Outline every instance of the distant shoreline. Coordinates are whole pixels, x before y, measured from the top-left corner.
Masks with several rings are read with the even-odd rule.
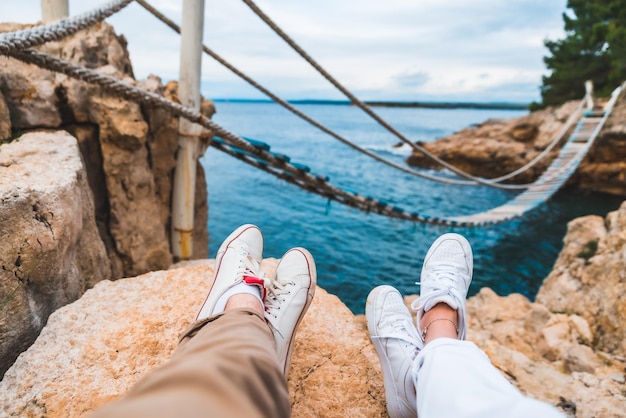
[[[394,101],[365,101],[366,104],[373,107],[390,107],[413,108],[457,109],[486,109],[509,110],[528,110],[529,103],[505,103],[495,102],[491,103],[461,102],[416,102]],[[348,100],[323,100],[302,99],[298,100],[288,100],[289,104],[304,105],[343,105],[341,106],[352,105]],[[214,102],[247,103],[272,103],[272,100],[262,99],[227,99],[222,98],[218,99],[213,99]]]

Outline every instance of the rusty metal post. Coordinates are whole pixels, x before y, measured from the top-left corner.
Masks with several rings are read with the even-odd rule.
[[[69,16],[69,0],[41,0],[42,20],[45,22],[50,22],[63,19]]]
[[[193,235],[196,171],[198,159],[204,150],[199,138],[203,128],[181,117],[179,125],[179,146],[177,154],[177,164],[175,170],[172,203],[172,253],[176,259],[190,259],[193,252]],[[182,104],[200,110],[200,91],[203,29],[204,13],[204,0],[183,0],[183,18],[181,39],[180,77],[178,95]]]

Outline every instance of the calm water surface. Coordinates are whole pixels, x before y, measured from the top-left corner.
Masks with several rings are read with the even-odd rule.
[[[208,175],[209,208],[210,257],[214,257],[220,243],[233,229],[246,222],[260,226],[265,236],[264,257],[279,257],[292,246],[304,246],[314,254],[318,270],[318,283],[331,293],[338,295],[354,313],[363,313],[366,296],[375,285],[390,284],[407,294],[416,293],[423,257],[433,240],[450,228],[417,224],[389,219],[379,215],[361,213],[292,186],[214,149],[209,149],[201,161]],[[402,173],[360,154],[319,131],[272,103],[238,103],[218,102],[215,121],[232,132],[269,143],[274,151],[289,155],[292,161],[309,165],[313,173],[328,175],[332,183],[371,196],[382,198],[406,209],[436,216],[471,214],[500,205],[518,193],[479,186],[457,186],[435,183]],[[533,299],[542,281],[549,272],[561,248],[567,221],[589,213],[603,215],[619,206],[622,199],[606,195],[565,190],[558,193],[551,201],[520,219],[494,226],[453,230],[468,237],[474,251],[474,275],[470,296],[486,285],[502,296],[517,291]],[[458,109],[376,108],[377,112],[412,140],[428,142],[489,118],[512,118],[526,114],[520,111]],[[300,105],[300,109],[360,145],[401,163],[409,154],[409,147],[393,148],[398,141],[354,107],[333,105]]]

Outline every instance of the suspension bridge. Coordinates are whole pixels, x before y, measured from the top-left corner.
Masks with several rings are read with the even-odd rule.
[[[241,0],[306,61],[355,105],[399,140],[456,175],[456,178],[438,176],[391,161],[358,145],[305,114],[258,83],[202,43],[201,24],[195,15],[195,32],[183,29],[145,0],[116,0],[83,14],[68,18],[67,4],[65,0],[65,7],[48,7],[49,20],[54,22],[24,30],[0,34],[0,53],[30,64],[99,86],[109,93],[140,104],[164,109],[181,118],[180,133],[181,138],[175,177],[172,216],[173,249],[177,256],[184,258],[189,244],[182,244],[189,238],[184,235],[194,215],[188,213],[190,197],[187,192],[193,189],[195,178],[184,178],[182,173],[194,167],[198,157],[198,146],[194,136],[198,126],[210,129],[214,134],[211,146],[277,178],[333,201],[367,212],[419,223],[464,227],[489,225],[518,217],[547,201],[563,186],[576,170],[593,144],[613,109],[626,84],[616,88],[602,109],[595,109],[590,88],[578,107],[549,145],[534,159],[518,169],[506,175],[491,179],[474,176],[444,161],[404,135],[384,120],[331,75],[279,27],[251,0]],[[59,40],[99,22],[120,11],[134,1],[181,36],[181,55],[190,53],[185,45],[197,43],[202,51],[275,102],[303,120],[354,150],[402,172],[436,182],[468,186],[483,186],[522,191],[516,197],[501,206],[483,212],[465,216],[439,217],[391,204],[377,197],[362,195],[333,184],[327,176],[313,172],[309,166],[291,161],[289,156],[272,150],[270,144],[236,135],[215,123],[199,112],[199,70],[188,79],[181,77],[179,94],[182,103],[176,103],[156,94],[98,72],[32,49],[47,42]],[[527,170],[550,155],[550,151],[565,141],[558,154],[535,182],[527,184],[511,184],[506,181]],[[190,57],[191,67],[199,67],[200,57]],[[201,5],[202,0],[186,0],[184,4],[194,2]],[[63,0],[48,0],[48,2],[63,4]]]

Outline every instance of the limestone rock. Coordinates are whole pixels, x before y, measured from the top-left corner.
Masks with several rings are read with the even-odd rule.
[[[12,132],[12,128],[10,119],[9,110],[1,90],[0,88],[0,143],[7,141],[11,138]]]
[[[66,129],[79,139],[96,205],[96,217],[100,234],[109,254],[114,277],[133,276],[147,271],[165,268],[174,261],[170,249],[170,225],[171,187],[178,140],[177,134],[178,118],[165,111],[149,108],[106,94],[98,87],[4,57],[0,57],[0,91],[4,94],[10,114],[9,128],[24,130],[45,127]],[[134,80],[124,37],[116,35],[112,27],[105,23],[100,23],[57,42],[46,43],[37,49],[49,54],[87,67],[176,100],[176,85],[166,89],[156,76],[140,82]],[[206,184],[203,170],[199,167],[196,185],[196,221],[194,227],[194,257],[205,258],[208,254],[208,236],[207,225],[208,213]],[[14,31],[31,25],[1,24],[0,31]],[[205,100],[202,104],[203,113],[210,117],[214,111],[211,102]],[[206,143],[210,138],[211,132],[205,131],[201,139]],[[0,135],[3,135],[3,122],[0,120]]]
[[[110,266],[93,218],[94,207],[76,139],[64,131],[28,133],[13,142],[0,145],[0,265],[0,292],[2,299],[0,314],[0,373],[4,373],[18,355],[32,343],[46,323],[48,316],[58,308],[77,299],[98,281],[110,278]]]
[[[512,172],[539,154],[552,140],[562,128],[569,116],[577,106],[578,102],[570,102],[559,108],[552,108],[540,111],[515,119],[491,119],[474,127],[464,129],[450,136],[423,145],[426,149],[455,166],[472,174],[487,178],[492,178]],[[541,161],[531,169],[515,177],[514,181],[523,183],[535,180],[557,154],[558,150],[553,150],[548,157]],[[408,160],[409,164],[424,167],[435,168],[440,167],[421,153],[415,152]]]
[[[115,249],[122,262],[124,275],[136,275],[147,271],[167,268],[172,262],[166,230],[160,218],[160,207],[156,194],[153,174],[151,170],[147,145],[148,127],[137,104],[94,92],[88,96],[89,120],[98,125],[100,146],[102,153],[106,187],[108,192],[110,213],[109,224],[109,231],[115,242]],[[70,84],[79,83],[72,80]]]
[[[55,312],[37,342],[19,358],[0,384],[0,405],[5,416],[38,417],[80,417],[124,393],[146,373],[167,361],[176,345],[179,334],[192,319],[204,298],[213,274],[213,261],[205,263],[188,264],[188,267],[150,273],[136,278],[100,282],[78,301]],[[296,340],[289,380],[293,417],[323,416],[328,417],[363,416],[370,417],[385,416],[384,392],[380,367],[373,347],[350,311],[335,297],[318,288],[313,302],[301,325]],[[264,260],[264,269],[269,272],[276,267],[276,259]]]
[[[626,357],[626,325],[623,320],[626,316],[626,301],[623,296],[626,292],[626,201],[618,210],[609,214],[606,221],[596,216],[589,216],[573,220],[568,225],[568,232],[564,241],[564,247],[557,260],[552,272],[545,281],[537,296],[537,300],[553,311],[577,314],[588,322],[591,334],[592,348],[620,356]]]
[[[489,120],[475,127],[464,129],[454,134],[430,143],[422,144],[427,150],[455,166],[471,174],[487,178],[492,178],[507,174],[521,167],[534,158],[546,148],[561,130],[579,102],[571,101],[558,108],[550,108],[509,120]],[[586,157],[568,183],[583,189],[595,190],[618,195],[626,195],[626,100],[623,96],[618,103]],[[546,157],[531,168],[516,176],[511,181],[517,183],[527,183],[536,180],[558,153],[558,145]],[[407,159],[408,164],[428,168],[439,168],[440,166],[418,151]]]

